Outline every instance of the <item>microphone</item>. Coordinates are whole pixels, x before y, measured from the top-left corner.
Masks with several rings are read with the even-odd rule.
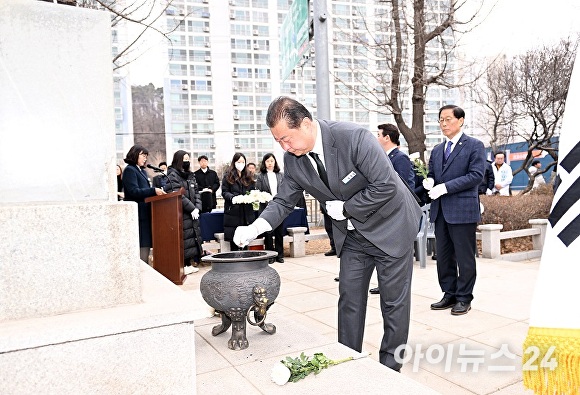
[[[161,176],[167,178],[168,181],[171,189],[170,192],[173,191],[173,187],[171,179],[165,174],[163,170],[150,164],[147,164],[146,167],[151,169],[157,172],[161,173]],[[165,188],[161,188],[164,189],[165,191]]]
[[[147,164],[146,167],[151,169],[155,171],[156,172],[163,172],[163,170],[150,164]]]

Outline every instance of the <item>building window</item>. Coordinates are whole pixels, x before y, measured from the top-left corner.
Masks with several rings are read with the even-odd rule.
[[[169,67],[169,73],[170,75],[179,76],[187,76],[187,65],[170,64]]]

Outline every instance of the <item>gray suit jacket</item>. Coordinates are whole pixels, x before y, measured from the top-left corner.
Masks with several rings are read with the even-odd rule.
[[[345,202],[344,208],[352,216],[351,221],[355,228],[368,240],[387,254],[394,257],[401,257],[411,248],[418,231],[421,210],[407,188],[395,172],[389,159],[373,134],[358,125],[352,123],[318,120],[321,128],[325,164],[328,175],[330,189],[323,183],[307,156],[297,157],[289,153],[284,154],[284,177],[277,194],[261,215],[273,228],[277,227],[293,209],[305,189],[323,205],[329,200],[340,200]],[[339,257],[347,232],[347,220],[339,221],[333,220],[334,239]]]

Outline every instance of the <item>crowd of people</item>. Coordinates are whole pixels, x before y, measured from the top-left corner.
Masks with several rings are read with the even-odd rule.
[[[188,275],[197,272],[202,257],[210,254],[203,247],[200,217],[201,213],[208,213],[217,207],[217,192],[221,187],[221,195],[224,200],[224,233],[226,241],[231,241],[231,251],[243,249],[232,242],[235,229],[239,226],[247,225],[254,221],[257,214],[265,209],[267,203],[261,203],[257,213],[252,204],[233,202],[235,196],[244,195],[253,190],[263,191],[275,196],[282,179],[282,173],[274,155],[270,153],[266,154],[260,163],[259,173],[255,172],[256,166],[252,163],[246,163],[246,156],[240,152],[234,155],[220,182],[217,172],[209,168],[207,156],[203,155],[198,158],[199,168],[192,172],[191,158],[186,151],[181,150],[175,151],[171,165],[161,161],[155,169],[158,173],[150,182],[145,170],[148,156],[148,149],[136,144],[129,151],[124,161],[127,165],[124,169],[117,164],[117,190],[118,200],[133,201],[138,204],[140,256],[143,261],[150,263],[150,255],[153,245],[152,238],[150,205],[144,200],[149,197],[182,190],[184,265],[184,274]],[[281,224],[273,230],[262,235],[266,249],[276,251],[277,255],[271,262],[284,263],[283,226]],[[297,204],[306,210],[306,204],[303,196]]]
[[[470,312],[476,278],[476,228],[481,219],[480,195],[509,195],[513,176],[504,152],[494,152],[494,162],[487,162],[483,142],[462,133],[466,113],[457,105],[445,105],[439,111],[439,122],[444,141],[432,149],[425,175],[400,148],[400,132],[395,124],[381,124],[375,137],[367,130],[353,123],[316,119],[300,102],[288,97],[278,97],[268,107],[266,122],[274,139],[284,149],[284,173],[273,153],[265,154],[258,167],[239,152],[234,154],[220,181],[216,172],[208,167],[208,158],[203,155],[198,158],[199,170],[192,171],[190,154],[182,150],[175,152],[171,165],[159,163],[160,173],[150,184],[144,168],[149,153],[143,146],[135,145],[127,152],[125,170],[117,166],[118,198],[138,203],[141,258],[146,261],[151,247],[151,218],[146,198],[179,190],[183,191],[183,236],[185,273],[190,275],[205,254],[199,221],[200,215],[216,209],[216,193],[220,188],[224,203],[224,237],[233,251],[244,249],[256,238],[263,237],[266,249],[278,252],[273,261],[284,263],[282,222],[297,205],[305,207],[304,191],[320,202],[332,248],[325,255],[337,255],[340,260],[338,314],[338,341],[358,352],[362,350],[368,292],[379,294],[384,331],[380,346],[379,361],[394,370],[400,371],[403,346],[407,341],[410,317],[410,288],[413,266],[414,243],[422,218],[421,206],[428,205],[429,221],[434,224],[438,283],[444,296],[429,306],[433,310],[451,309],[451,315],[463,315]],[[257,212],[252,204],[236,198],[255,190],[266,192],[273,198],[268,202],[261,203]],[[536,188],[546,182],[539,172],[542,164],[535,159],[528,170]],[[370,278],[376,269],[378,287],[369,290]]]

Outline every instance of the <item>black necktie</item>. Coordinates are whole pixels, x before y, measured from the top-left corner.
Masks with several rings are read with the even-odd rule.
[[[319,176],[326,186],[330,189],[328,181],[327,173],[318,155],[319,154],[313,153],[315,152],[310,152],[309,154],[314,160],[316,164]]]

